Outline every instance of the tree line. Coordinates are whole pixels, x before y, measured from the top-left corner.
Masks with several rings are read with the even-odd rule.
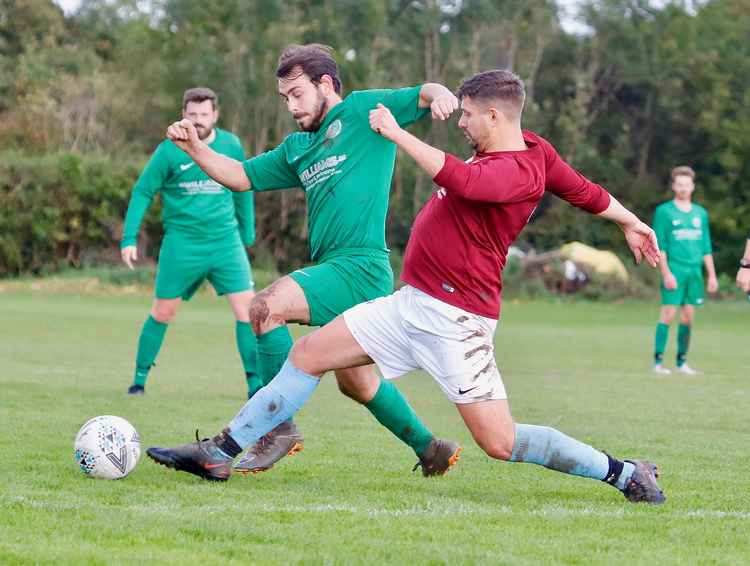
[[[732,272],[748,231],[750,167],[750,13],[746,0],[674,1],[656,9],[646,0],[590,0],[580,12],[588,32],[571,35],[561,27],[559,7],[551,0],[227,0],[218,3],[193,0],[84,0],[77,11],[66,15],[50,0],[0,0],[0,274],[10,275],[81,262],[84,257],[115,257],[129,190],[150,153],[163,138],[166,126],[179,116],[182,90],[195,85],[211,86],[220,96],[221,126],[240,135],[249,156],[272,148],[296,127],[277,95],[274,72],[278,55],[287,43],[323,42],[335,48],[345,91],[438,81],[454,89],[464,77],[489,68],[511,68],[525,80],[528,94],[524,125],[550,139],[569,162],[649,220],[656,204],[670,198],[668,175],[674,165],[689,164],[697,171],[696,199],[710,211],[718,271]],[[305,205],[302,191],[282,191],[257,195],[258,254],[284,270],[307,261]],[[522,245],[546,251],[574,239],[627,254],[616,228],[577,212],[555,198],[545,198],[521,238]],[[408,159],[397,160],[388,225],[389,243],[398,253],[405,246],[413,218],[432,190],[430,180]],[[415,133],[458,156],[468,156],[469,150],[455,124],[418,123]],[[143,244],[148,254],[156,254],[160,236],[158,209],[145,222]]]

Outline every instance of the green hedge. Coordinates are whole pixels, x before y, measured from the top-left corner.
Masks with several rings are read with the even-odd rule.
[[[116,259],[130,191],[143,164],[132,160],[122,160],[108,156],[84,156],[68,153],[49,154],[42,156],[30,156],[17,153],[1,153],[0,158],[0,276],[49,272],[66,265],[78,266],[89,258],[95,260],[101,257]],[[153,255],[161,235],[160,206],[152,206],[144,221],[141,240],[149,255]]]

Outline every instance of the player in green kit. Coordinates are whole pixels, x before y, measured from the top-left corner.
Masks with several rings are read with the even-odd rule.
[[[696,305],[704,304],[703,266],[708,274],[707,288],[710,294],[719,289],[713,260],[708,215],[703,207],[692,202],[695,173],[690,167],[681,166],[673,169],[671,173],[672,188],[675,199],[657,206],[654,217],[653,226],[656,233],[662,257],[660,264],[662,279],[661,291],[662,305],[655,336],[655,347],[653,371],[658,374],[671,374],[670,370],[663,365],[663,356],[668,339],[669,328],[679,306],[680,317],[678,330],[676,368],[679,372],[690,375],[698,373],[686,363]]]
[[[157,148],[134,186],[125,220],[121,250],[122,259],[131,269],[138,258],[136,240],[144,214],[157,193],[161,193],[165,232],[159,255],[153,305],[139,337],[134,380],[127,392],[131,395],[143,395],[148,374],[156,359],[169,323],[174,317],[182,301],[190,299],[206,278],[220,295],[226,295],[236,319],[235,330],[237,345],[244,367],[248,388],[257,381],[257,343],[249,322],[248,309],[254,295],[251,271],[245,247],[253,244],[255,237],[254,207],[252,193],[233,193],[212,179],[171,141],[165,140]],[[192,124],[199,138],[216,152],[234,159],[245,159],[239,139],[233,134],[215,127],[218,117],[216,93],[207,88],[199,87],[186,90],[183,97],[183,118]]]
[[[311,258],[316,264],[283,277],[255,296],[250,307],[250,319],[258,339],[259,388],[271,381],[282,366],[293,344],[286,322],[323,326],[352,306],[392,293],[393,281],[385,239],[385,220],[397,146],[370,130],[369,113],[379,102],[389,107],[400,125],[407,126],[431,112],[434,119],[446,119],[459,106],[456,97],[444,86],[432,83],[410,88],[356,91],[342,99],[337,65],[326,45],[290,45],[281,55],[276,73],[279,92],[301,131],[287,136],[277,148],[244,162],[219,155],[200,140],[190,122],[184,120],[171,125],[166,134],[218,183],[238,191],[302,187],[306,194]],[[461,449],[454,443],[436,439],[418,418],[396,387],[377,376],[373,366],[335,371],[341,391],[362,404],[387,428],[414,450],[425,475],[443,474],[456,460]],[[253,473],[269,469],[277,460],[302,448],[302,437],[290,419],[260,439],[234,467],[240,471]]]

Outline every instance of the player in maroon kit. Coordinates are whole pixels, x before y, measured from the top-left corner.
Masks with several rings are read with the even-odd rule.
[[[394,294],[352,307],[334,321],[297,341],[279,375],[244,406],[226,430],[212,439],[171,449],[151,448],[148,455],[162,463],[197,474],[229,463],[242,449],[231,435],[237,429],[260,436],[301,408],[325,371],[376,363],[387,380],[420,368],[430,373],[457,408],[478,445],[493,459],[533,463],[562,472],[601,480],[618,488],[632,502],[662,503],[666,500],[657,483],[657,467],[646,461],[621,461],[548,427],[514,423],[493,351],[493,337],[500,311],[501,275],[508,249],[547,190],[578,207],[619,224],[637,261],[644,257],[654,267],[660,257],[654,232],[603,189],[571,168],[545,139],[520,127],[525,92],[522,81],[510,71],[483,72],[463,82],[458,92],[463,113],[458,123],[476,152],[467,163],[432,147],[400,128],[387,108],[380,105],[369,114],[371,127],[405,151],[434,179],[437,189],[415,220],[406,253],[402,278],[405,285]]]

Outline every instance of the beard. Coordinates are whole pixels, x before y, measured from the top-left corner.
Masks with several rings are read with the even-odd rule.
[[[212,134],[213,130],[213,126],[208,127],[201,124],[194,124],[197,133],[200,140],[204,140],[208,138]]]
[[[311,115],[312,117],[310,124],[306,126],[298,122],[300,129],[306,132],[315,132],[319,129],[328,108],[327,102],[325,98],[322,94],[318,93],[316,104],[316,108]]]
[[[464,132],[464,135],[467,142],[470,146],[475,152],[479,151],[478,146],[479,145],[477,141],[468,134],[468,133]]]

